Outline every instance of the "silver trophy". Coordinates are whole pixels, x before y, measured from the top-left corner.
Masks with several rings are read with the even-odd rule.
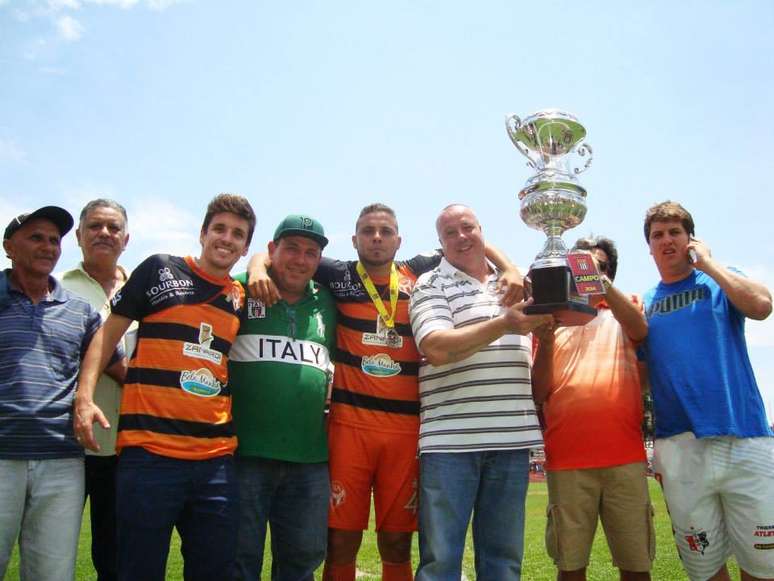
[[[532,228],[544,231],[547,241],[531,266],[529,274],[533,304],[524,311],[532,313],[552,313],[562,326],[584,324],[596,315],[596,310],[588,305],[586,299],[577,294],[573,277],[567,262],[568,250],[561,238],[563,232],[580,224],[586,215],[586,190],[580,185],[576,176],[586,170],[592,162],[592,148],[583,142],[587,131],[572,114],[554,109],[546,109],[535,113],[524,119],[512,114],[505,117],[506,128],[511,141],[527,159],[527,165],[538,172],[528,180],[518,196],[521,203],[520,214],[523,221]],[[582,166],[573,164],[573,158],[575,153],[576,158],[587,158]]]

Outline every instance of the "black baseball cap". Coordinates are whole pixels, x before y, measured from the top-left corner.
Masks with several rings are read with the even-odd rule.
[[[22,213],[12,219],[6,228],[4,234],[4,240],[7,240],[29,220],[39,218],[44,218],[53,222],[58,228],[62,237],[71,230],[74,224],[74,220],[71,214],[61,207],[53,206],[45,206],[34,211]]]
[[[311,239],[317,242],[322,249],[328,244],[328,240],[325,236],[323,227],[320,222],[308,216],[295,214],[287,216],[279,225],[275,231],[273,239],[275,243],[281,238],[285,236],[303,236]]]

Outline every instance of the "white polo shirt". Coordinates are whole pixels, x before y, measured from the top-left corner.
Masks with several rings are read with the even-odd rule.
[[[418,452],[463,452],[530,448],[542,445],[542,437],[531,391],[531,342],[528,336],[506,334],[468,358],[458,362],[437,366],[422,362],[419,372],[420,410],[421,422]],[[504,313],[497,292],[498,273],[491,274],[483,283],[458,270],[444,258],[437,268],[421,276],[414,287],[410,304],[410,315],[413,333],[418,347],[427,335],[434,331],[462,327],[491,319]]]

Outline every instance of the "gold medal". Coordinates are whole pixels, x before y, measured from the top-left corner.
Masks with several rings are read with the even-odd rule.
[[[362,263],[358,262],[356,266],[356,270],[362,281],[366,291],[385,325],[390,329],[394,329],[399,290],[399,279],[396,267],[394,263],[391,266],[390,279],[389,283],[390,305],[391,312],[389,313],[380,295]]]

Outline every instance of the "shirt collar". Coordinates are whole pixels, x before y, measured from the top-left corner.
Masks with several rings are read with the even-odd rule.
[[[441,260],[438,267],[440,273],[446,276],[463,280],[475,281],[476,283],[481,284],[481,282],[454,266],[444,257]],[[501,273],[496,267],[487,261],[487,265],[493,270],[487,276],[487,280],[491,280],[494,276],[495,280],[499,278]]]
[[[64,277],[74,273],[78,273],[96,282],[97,282],[85,269],[83,261],[80,261],[75,268],[66,272],[62,275],[63,279]],[[128,279],[128,274],[124,268],[121,264],[117,265],[117,269],[121,274],[123,278],[122,282],[126,282]]]
[[[50,288],[50,292],[43,298],[41,302],[57,302],[62,303],[67,300],[66,292],[58,280],[50,274],[48,278]],[[2,281],[0,281],[0,296],[4,292],[7,294],[14,293],[28,296],[20,290],[12,286],[10,274],[12,269],[4,269],[2,276]]]

